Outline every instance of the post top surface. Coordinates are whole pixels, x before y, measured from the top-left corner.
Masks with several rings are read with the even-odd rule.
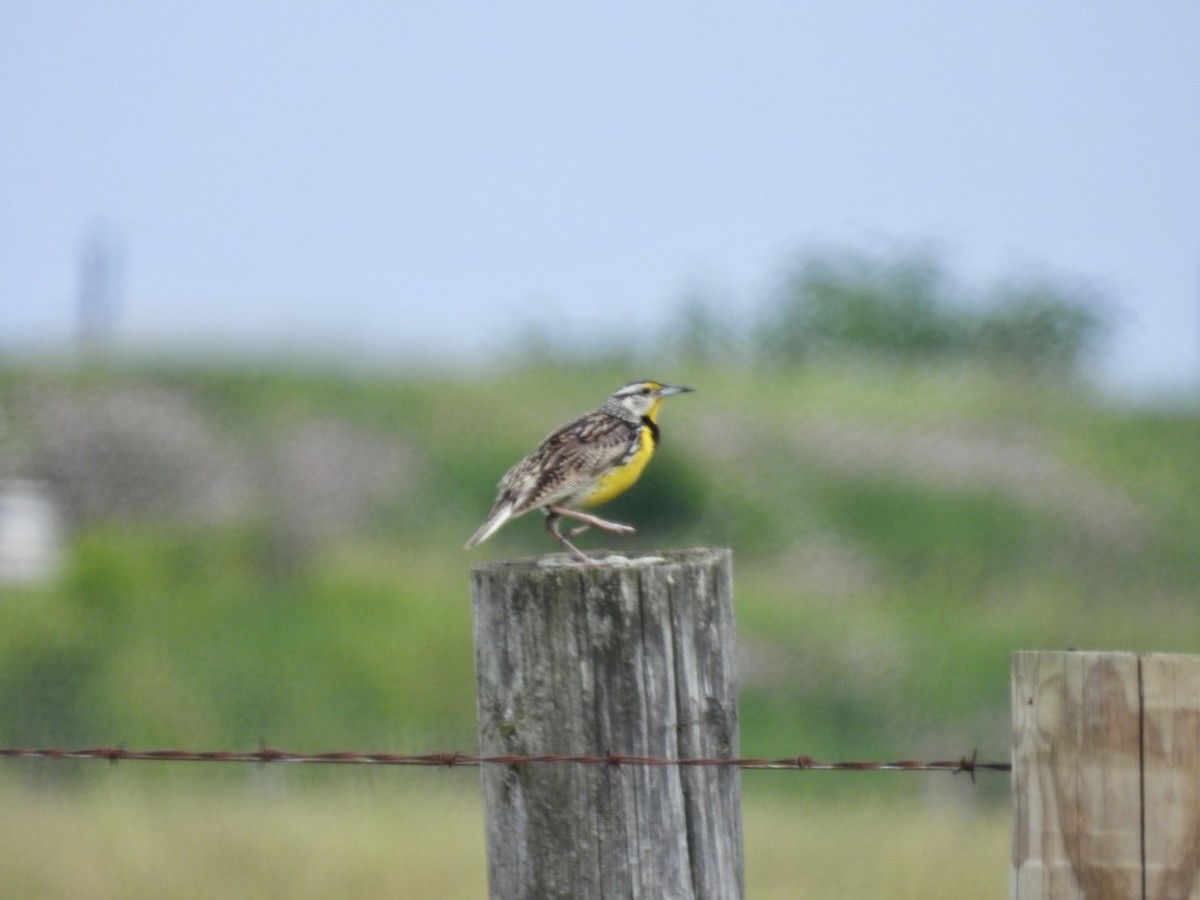
[[[560,570],[577,571],[590,571],[610,569],[641,569],[664,565],[700,565],[716,563],[731,556],[731,550],[724,548],[689,548],[663,551],[617,552],[604,549],[591,551],[587,555],[597,563],[593,566],[585,566],[573,560],[567,553],[557,553],[482,562],[472,566],[472,571],[519,570],[552,571]]]

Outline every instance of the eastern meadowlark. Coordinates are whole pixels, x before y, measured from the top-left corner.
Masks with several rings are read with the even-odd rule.
[[[631,382],[616,390],[600,408],[582,415],[549,435],[535,450],[510,469],[500,481],[496,501],[487,518],[466,544],[468,550],[485,540],[510,519],[537,508],[545,514],[545,528],[577,561],[586,564],[593,562],[558,531],[560,517],[574,518],[582,523],[568,533],[572,538],[593,527],[615,534],[633,534],[633,526],[611,522],[581,511],[614,499],[636,482],[659,444],[660,430],[657,421],[663,398],[694,389],[648,380]]]

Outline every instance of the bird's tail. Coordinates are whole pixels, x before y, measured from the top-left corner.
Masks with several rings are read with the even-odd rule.
[[[467,542],[464,549],[471,549],[488,538],[506,522],[512,517],[513,504],[506,503],[495,508],[489,516]]]

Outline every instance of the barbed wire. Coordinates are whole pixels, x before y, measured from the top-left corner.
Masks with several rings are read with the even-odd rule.
[[[718,757],[666,758],[632,755],[614,752],[592,755],[556,754],[521,755],[517,754],[477,755],[444,751],[418,754],[370,753],[358,751],[333,751],[321,753],[299,753],[263,746],[253,751],[203,751],[179,749],[129,749],[119,746],[101,746],[81,749],[43,748],[0,748],[0,758],[19,759],[139,761],[361,765],[455,767],[476,767],[492,765],[568,764],[609,766],[615,768],[632,767],[735,768],[747,770],[786,770],[851,772],[890,771],[967,773],[974,779],[978,771],[1011,772],[1011,762],[978,762],[977,753],[954,760],[925,761],[911,760],[887,761],[822,761],[806,755],[777,758],[724,758]]]

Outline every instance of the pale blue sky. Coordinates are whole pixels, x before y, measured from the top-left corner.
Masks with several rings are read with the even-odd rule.
[[[1197,385],[1200,372],[1200,3],[1027,2],[980,5],[945,2],[548,3],[214,2],[195,4],[8,1],[0,9],[0,347],[67,343],[74,332],[78,247],[91,222],[111,222],[124,250],[119,335],[132,343],[332,344],[384,355],[468,354],[495,344],[548,307],[576,335],[603,335],[612,315],[654,326],[685,290],[699,284],[747,314],[796,252],[815,243],[934,242],[956,272],[981,283],[1029,264],[1094,279],[1111,291],[1126,313],[1107,377],[1116,384],[1137,387]]]

